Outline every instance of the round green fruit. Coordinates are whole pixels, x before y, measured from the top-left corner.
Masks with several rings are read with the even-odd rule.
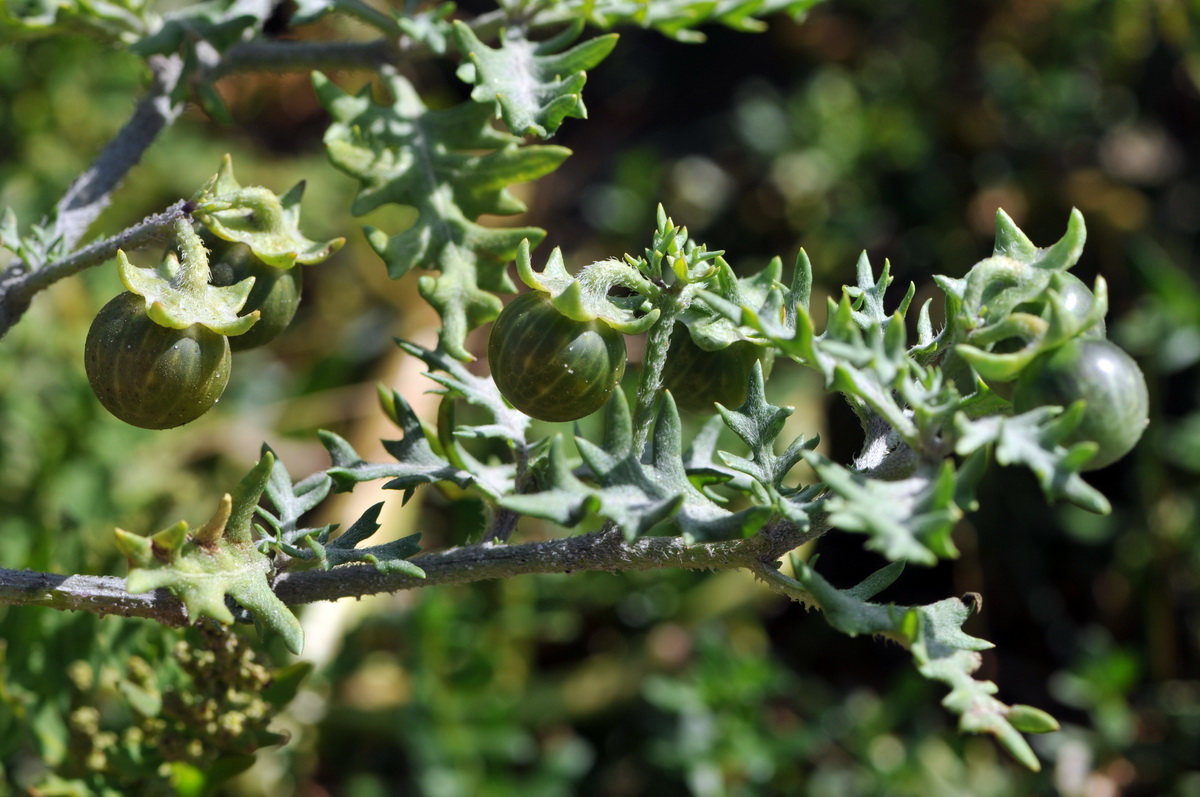
[[[151,429],[173,428],[194,420],[211,408],[223,393],[230,375],[231,356],[228,338],[199,325],[177,330],[160,326],[147,316],[143,297],[127,292],[117,296],[102,308],[91,325],[85,344],[85,367],[89,381],[98,400],[113,415],[131,425]]]
[[[1020,413],[1042,406],[1055,405],[1066,407],[1081,399],[1087,403],[1082,420],[1065,442],[1093,441],[1100,447],[1084,469],[1089,470],[1105,467],[1128,453],[1139,440],[1148,422],[1148,392],[1144,376],[1134,360],[1119,347],[1105,339],[1085,337],[1071,340],[1040,356],[1021,372],[1013,393],[1013,408]]]
[[[265,263],[253,254],[252,248],[243,243],[225,241],[210,235],[203,238],[211,251],[210,260],[211,284],[218,286],[232,285],[249,277],[255,277],[255,282],[245,304],[239,312],[242,317],[258,309],[261,314],[259,319],[247,332],[228,338],[232,351],[243,351],[261,346],[275,339],[289,326],[297,311],[301,297],[302,281],[301,267],[297,266],[287,269],[276,268]]]
[[[548,295],[538,290],[517,297],[503,310],[494,324],[489,338],[488,355],[492,376],[502,394],[515,408],[536,419],[557,422],[574,420],[590,414],[606,404],[623,375],[626,359],[624,340],[621,333],[599,320],[580,322],[563,316],[552,304]]]
[[[773,359],[771,350],[746,341],[738,341],[718,350],[705,350],[695,343],[685,324],[679,323],[673,331],[667,358],[663,371],[663,386],[669,389],[679,409],[700,414],[716,413],[715,403],[734,409],[745,403],[750,378],[755,362],[762,362],[764,376],[768,374]]]

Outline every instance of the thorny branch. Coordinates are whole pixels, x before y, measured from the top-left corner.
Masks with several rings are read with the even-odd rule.
[[[137,105],[130,119],[100,153],[92,165],[74,181],[56,207],[53,237],[59,239],[62,250],[71,251],[85,235],[91,225],[109,203],[111,195],[161,132],[172,124],[183,110],[183,106],[172,101],[170,96],[182,74],[182,59],[176,56],[168,57],[155,56],[148,60],[154,79],[150,89]],[[141,238],[151,218],[105,241],[86,248],[61,261],[30,268],[31,264],[15,261],[0,273],[0,338],[21,319],[34,295],[56,281],[111,258],[119,248],[146,242]],[[110,252],[108,245],[111,241],[120,241]],[[180,204],[159,215],[170,215]]]
[[[149,60],[153,81],[148,93],[139,101],[130,119],[102,151],[91,166],[75,180],[56,207],[55,234],[61,236],[65,250],[71,251],[83,237],[91,225],[109,203],[110,196],[126,175],[138,162],[160,133],[175,121],[183,110],[183,104],[172,102],[171,95],[183,73],[182,59],[177,56],[153,56]]]
[[[326,571],[285,572],[275,579],[274,591],[286,604],[293,605],[445,584],[456,584],[528,574],[592,571],[620,572],[657,569],[723,570],[745,568],[759,574],[791,550],[822,533],[827,527],[823,516],[818,516],[806,532],[786,523],[770,526],[750,539],[689,545],[679,537],[646,537],[628,543],[619,531],[603,531],[571,537],[511,545],[488,542],[422,555],[410,560],[425,570],[425,579],[399,574],[382,574],[371,565],[350,565]],[[124,590],[124,579],[104,576],[65,576],[37,572],[0,569],[0,604],[36,605],[63,610],[79,610],[151,619],[174,627],[188,623],[181,602],[165,590],[135,595]]]
[[[171,99],[180,81],[186,79],[182,55],[155,56],[146,59],[152,75],[151,85],[124,126],[104,148],[93,163],[72,183],[56,206],[52,238],[58,238],[60,250],[71,253],[110,202],[111,196],[163,130],[171,126],[184,111],[184,104]],[[318,43],[275,41],[246,42],[236,45],[206,68],[204,78],[213,80],[237,72],[307,70],[319,66],[372,69],[429,54],[428,45],[402,37],[398,43],[385,39],[360,43]],[[65,260],[49,264],[9,263],[0,273],[0,339],[23,317],[31,298],[54,281],[106,261],[78,252]],[[482,15],[471,23],[478,35],[495,35],[504,19],[502,11]],[[549,17],[544,24],[552,24],[555,20]]]
[[[443,584],[462,583],[527,574],[584,571],[626,571],[674,568],[712,570],[746,568],[757,574],[774,567],[781,556],[825,532],[829,526],[824,513],[816,512],[807,531],[783,522],[770,524],[750,539],[689,545],[679,537],[648,537],[629,542],[613,529],[573,537],[509,545],[502,542],[487,542],[414,557],[427,575],[423,580],[400,574],[382,574],[370,565],[345,566],[329,571],[284,572],[275,579],[274,590],[285,603],[292,605]],[[112,193],[159,135],[178,118],[184,107],[170,98],[184,74],[180,56],[154,56],[148,60],[154,80],[127,123],[57,203],[54,231],[67,251],[75,247],[109,202]],[[0,568],[0,604],[45,606],[51,608],[149,618],[168,625],[185,625],[188,619],[180,601],[164,589],[137,595],[126,592],[123,579],[105,576],[62,575]],[[428,54],[428,45],[405,38],[348,44],[262,41],[237,44],[207,68],[208,80],[244,71],[296,71],[323,64],[333,68],[375,68]],[[118,248],[132,248],[155,238],[191,209],[184,200],[126,230],[35,271],[16,261],[0,273],[0,337],[20,319],[33,295],[55,281],[113,257]],[[494,36],[505,19],[502,11],[478,17],[470,23],[480,37]],[[536,27],[561,23],[563,15],[544,10],[527,24]]]

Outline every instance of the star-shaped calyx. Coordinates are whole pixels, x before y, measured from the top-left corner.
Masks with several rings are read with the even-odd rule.
[[[254,284],[254,278],[248,278],[232,286],[218,287],[209,284],[208,253],[189,221],[181,219],[176,224],[175,230],[178,252],[168,251],[161,262],[154,268],[140,268],[133,265],[122,250],[117,253],[119,275],[127,289],[145,299],[147,315],[156,323],[167,328],[184,329],[197,323],[225,336],[239,335],[247,331],[258,319],[260,314],[257,310],[244,316],[238,316]]]
[[[227,153],[219,171],[194,198],[195,208],[193,215],[221,239],[247,244],[261,261],[276,268],[287,269],[297,264],[309,265],[324,261],[346,242],[341,237],[321,242],[307,238],[299,230],[300,202],[304,189],[303,181],[280,197],[262,186],[242,186],[233,175],[231,159]]]

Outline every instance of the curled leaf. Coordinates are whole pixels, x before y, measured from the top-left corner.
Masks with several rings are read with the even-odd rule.
[[[529,242],[525,239],[518,248],[516,261],[519,276],[526,285],[550,295],[552,303],[561,314],[576,321],[586,322],[598,319],[626,334],[638,334],[650,328],[659,319],[660,311],[649,306],[648,298],[658,295],[658,289],[632,266],[619,260],[600,261],[583,268],[577,278],[566,271],[560,248],[552,251],[543,270],[539,272],[533,269]],[[622,288],[633,295],[614,295],[617,288]]]
[[[345,238],[317,241],[307,238],[299,229],[300,203],[305,183],[299,183],[281,197],[260,186],[243,187],[234,177],[231,158],[227,153],[217,174],[193,200],[196,204],[195,217],[203,223],[220,239],[247,244],[261,261],[277,268],[290,268],[297,263],[307,265],[322,262],[345,244]]]

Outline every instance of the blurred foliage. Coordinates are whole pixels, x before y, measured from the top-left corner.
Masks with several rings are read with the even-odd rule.
[[[66,747],[50,748],[41,763],[56,769],[30,790],[35,797],[70,797],[93,794],[190,795],[213,794],[221,784],[250,767],[260,746],[284,743],[287,738],[267,730],[277,707],[291,700],[310,667],[302,662],[274,674],[258,663],[246,642],[237,635],[203,627],[176,643],[172,651],[153,650],[153,664],[136,654],[128,657],[121,672],[109,662],[98,664],[79,659],[65,669],[70,680],[71,709],[66,719]],[[43,744],[54,738],[50,727],[43,729]]]
[[[639,249],[658,200],[697,236],[727,248],[736,266],[806,247],[827,290],[847,281],[859,250],[890,260],[900,283],[960,272],[990,250],[994,210],[1003,206],[1035,241],[1056,240],[1072,205],[1084,211],[1090,232],[1080,276],[1102,273],[1110,284],[1110,333],[1139,357],[1152,389],[1153,426],[1132,457],[1090,477],[1115,505],[1107,519],[1044,503],[1031,477],[997,469],[981,488],[982,511],[961,524],[954,538],[963,555],[914,587],[901,580],[882,597],[908,604],[978,590],[987,602],[966,630],[997,642],[981,674],[1000,683],[1002,699],[1048,707],[1067,727],[1034,743],[1049,766],[1039,776],[1019,770],[986,739],[956,737],[932,687],[910,671],[900,650],[866,639],[846,640],[742,574],[581,574],[452,587],[306,610],[306,631],[326,629],[335,641],[311,647],[318,669],[271,728],[293,734],[226,790],[231,794],[598,795],[667,794],[1196,795],[1200,789],[1200,224],[1200,15],[1185,0],[997,0],[991,4],[831,0],[798,26],[782,19],[757,37],[715,28],[698,48],[631,31],[584,89],[590,120],[566,119],[556,140],[577,153],[527,195],[528,215],[574,263]],[[410,282],[391,283],[347,213],[352,182],[326,165],[319,143],[325,120],[303,76],[254,75],[220,83],[236,126],[222,129],[192,111],[153,148],[100,223],[112,231],[191,193],[231,150],[242,180],[282,189],[306,178],[313,236],[351,238],[330,264],[314,271],[296,326],[233,385],[216,412],[167,439],[108,418],[90,399],[80,357],[89,318],[118,287],[111,269],[55,287],[4,340],[0,368],[0,564],[66,573],[122,573],[110,528],[158,529],[183,516],[200,518],[257,455],[263,434],[297,476],[327,464],[306,431],[325,426],[356,441],[376,438],[373,379],[409,380],[389,342],[392,333],[431,343],[434,329]],[[37,219],[127,117],[142,78],[138,59],[64,36],[0,49],[0,202]],[[165,662],[182,633],[143,622],[0,607],[0,767],[14,791],[46,778],[45,767],[64,761],[79,694],[65,663],[126,674],[137,657]],[[420,527],[428,544],[457,542],[474,520],[432,492],[389,523],[395,537]],[[851,534],[821,540],[823,573],[844,588],[879,566]],[[850,412],[830,404],[827,420],[805,413],[839,462],[850,458],[861,436]],[[463,97],[470,88],[427,64],[412,73],[435,94]],[[104,730],[124,734],[134,709],[111,694],[100,701]],[[427,385],[416,379],[397,385],[414,403]],[[259,648],[268,661],[286,662],[282,650]],[[772,396],[808,407],[820,398]]]

